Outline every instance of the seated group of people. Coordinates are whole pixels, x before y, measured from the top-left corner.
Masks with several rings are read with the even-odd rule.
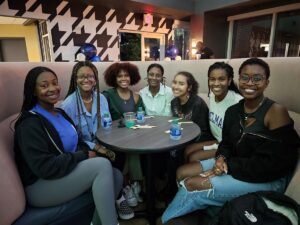
[[[93,225],[118,225],[117,212],[122,220],[132,218],[133,212],[123,195],[123,173],[126,157],[124,153],[111,151],[98,143],[95,135],[102,122],[101,118],[107,114],[114,120],[120,119],[124,112],[136,112],[139,107],[143,107],[147,115],[173,116],[193,121],[201,128],[201,134],[197,141],[186,148],[184,154],[185,164],[179,167],[176,173],[178,192],[163,214],[162,219],[163,223],[198,209],[204,209],[210,205],[220,206],[229,200],[246,193],[261,190],[272,190],[284,192],[289,176],[297,162],[297,149],[300,145],[300,139],[293,127],[293,122],[285,108],[264,96],[264,91],[269,84],[270,70],[268,64],[261,59],[251,58],[243,62],[239,70],[239,90],[233,82],[233,67],[223,62],[216,62],[208,69],[209,109],[202,97],[198,96],[198,84],[193,75],[185,71],[178,72],[174,77],[171,88],[165,85],[164,68],[158,64],[151,64],[147,70],[148,85],[137,94],[130,90],[130,86],[138,83],[141,78],[137,67],[130,63],[115,63],[109,66],[104,73],[105,83],[112,88],[100,93],[97,68],[90,62],[78,62],[73,68],[68,94],[58,109],[54,106],[59,100],[61,90],[56,73],[45,67],[35,67],[27,74],[24,85],[24,98],[22,108],[15,125],[15,144],[16,160],[29,205],[40,207],[47,207],[62,204],[86,192],[91,190],[96,207]],[[133,160],[133,168],[139,167],[139,160]],[[132,175],[132,180],[140,180],[140,174]],[[128,170],[133,173],[137,170]]]

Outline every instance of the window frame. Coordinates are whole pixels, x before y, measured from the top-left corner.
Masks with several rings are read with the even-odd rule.
[[[262,16],[271,15],[272,15],[272,20],[271,25],[269,49],[267,57],[272,57],[273,50],[275,38],[275,33],[277,21],[278,14],[283,12],[292,11],[300,9],[300,3],[296,3],[292,4],[261,10],[245,13],[231,16],[227,17],[227,20],[229,24],[228,36],[227,49],[226,59],[231,59],[232,47],[233,36],[234,24],[235,21],[245,19]]]

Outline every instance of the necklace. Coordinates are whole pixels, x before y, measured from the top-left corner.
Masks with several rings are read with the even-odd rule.
[[[88,100],[86,100],[82,98],[82,101],[87,104],[91,103],[93,99],[92,97]]]
[[[119,92],[117,88],[116,90],[117,94],[121,101],[123,101],[124,104],[127,104],[127,101],[129,101],[131,96],[131,92],[129,92],[129,99],[126,99],[127,96],[124,96],[124,94]]]
[[[261,106],[264,102],[265,101],[265,97],[263,97],[263,98],[255,108],[253,109],[251,113],[247,113],[246,110],[245,101],[244,104],[244,120],[246,121],[250,118],[248,117],[253,117],[253,115]]]

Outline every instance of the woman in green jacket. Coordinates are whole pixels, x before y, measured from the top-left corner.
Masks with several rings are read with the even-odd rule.
[[[144,105],[141,97],[137,94],[130,90],[130,86],[137,84],[140,81],[141,77],[137,66],[128,62],[121,63],[117,62],[109,66],[104,73],[104,77],[106,84],[112,88],[105,91],[103,93],[107,99],[109,106],[109,110],[111,114],[112,120],[117,120],[123,118],[123,113],[128,112],[137,112],[141,106],[144,112]],[[129,178],[132,184],[131,187],[127,185],[124,189],[125,197],[130,206],[136,206],[138,201],[141,202],[142,200],[138,193],[141,191],[140,182],[143,178],[139,155],[135,154],[131,154],[127,157],[128,163]],[[118,154],[122,154],[120,151]]]
[[[125,63],[115,63],[108,67],[104,73],[104,77],[106,84],[112,88],[107,90],[103,92],[107,99],[109,104],[109,110],[111,114],[112,120],[116,120],[122,118],[124,112],[136,112],[139,107],[145,108],[143,106],[142,98],[137,94],[132,91],[129,87],[136,84],[140,81],[141,77],[138,68],[133,64],[127,62]]]

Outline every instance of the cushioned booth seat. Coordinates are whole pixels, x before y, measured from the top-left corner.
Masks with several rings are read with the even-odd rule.
[[[74,225],[81,225],[85,224],[88,225],[90,224],[94,209],[92,194],[88,192],[69,202],[55,207],[39,208],[27,206],[22,216],[17,219],[12,225],[34,225],[32,224],[41,225],[65,225],[69,224]]]
[[[14,115],[0,122],[0,191],[0,203],[1,207],[0,214],[0,224],[3,225],[67,225],[89,225],[93,216],[94,206],[93,200],[90,192],[86,193],[71,201],[61,205],[54,207],[36,208],[26,205],[25,195],[16,166],[14,159],[13,142],[13,132],[11,129],[14,120],[18,115]]]
[[[61,99],[65,97],[68,89],[72,68],[75,62],[43,62],[39,63],[17,62],[0,63],[0,94],[1,98],[0,119],[0,151],[0,225],[11,225],[17,218],[21,216],[15,223],[20,224],[22,217],[26,218],[27,213],[42,213],[37,211],[42,209],[26,209],[25,214],[22,214],[26,206],[24,193],[16,167],[14,160],[12,148],[12,133],[9,129],[9,122],[17,116],[8,117],[20,111],[23,96],[22,92],[25,77],[28,71],[36,66],[45,66],[54,70],[58,75],[60,84],[62,88]],[[300,134],[300,106],[298,97],[300,94],[299,83],[294,81],[299,80],[300,62],[299,57],[276,57],[272,58],[265,58],[271,69],[270,85],[266,91],[266,95],[277,102],[286,106],[289,110],[294,111],[290,115],[294,119],[296,129]],[[210,65],[217,61],[224,61],[229,63],[234,69],[236,82],[239,67],[245,59],[210,59],[206,60],[187,60],[166,62],[164,61],[158,62],[164,67],[167,84],[170,86],[174,76],[178,71],[188,71],[192,73],[200,84],[199,93],[207,102],[207,72]],[[300,164],[285,193],[300,203],[300,190],[299,186],[300,178]],[[146,85],[146,72],[147,68],[151,62],[132,62],[137,65],[141,73],[142,78],[140,82],[132,88],[137,91]],[[95,64],[99,72],[100,91],[108,88],[105,84],[103,74],[104,70],[113,62],[100,62]],[[199,214],[195,213],[189,217],[188,223],[178,223],[176,224],[203,225],[202,220],[206,219],[206,214]],[[56,219],[61,215],[60,210],[70,206],[59,206],[63,208],[50,209],[51,218]],[[62,214],[70,215],[75,212],[66,211]],[[197,219],[191,221],[194,215]],[[79,217],[74,217],[76,222]],[[65,223],[64,224],[75,224],[77,223]],[[39,224],[32,222],[30,224]]]

